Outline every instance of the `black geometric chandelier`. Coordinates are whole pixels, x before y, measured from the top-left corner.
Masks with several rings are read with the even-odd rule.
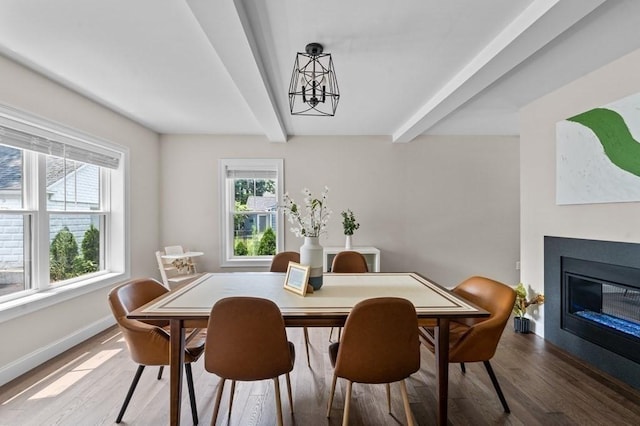
[[[306,47],[306,53],[297,53],[289,90],[289,98],[291,115],[334,116],[339,99],[339,91],[332,59],[330,54],[323,53],[323,46],[318,43],[309,43]]]

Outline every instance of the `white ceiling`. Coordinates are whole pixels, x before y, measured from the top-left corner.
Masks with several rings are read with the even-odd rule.
[[[518,134],[517,112],[521,106],[639,47],[640,0],[284,0],[0,0],[0,53],[160,133],[193,133],[265,135],[268,140],[282,142],[292,135],[387,135],[395,142],[408,142],[420,134]],[[341,96],[335,117],[290,116],[287,94],[295,54],[311,42],[320,42],[334,60]]]

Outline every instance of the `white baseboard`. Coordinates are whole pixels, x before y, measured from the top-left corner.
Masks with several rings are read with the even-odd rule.
[[[99,320],[82,328],[77,330],[73,333],[50,344],[28,354],[4,366],[0,367],[0,386],[5,384],[69,349],[78,344],[90,338],[115,324],[115,319],[111,316],[107,316]]]

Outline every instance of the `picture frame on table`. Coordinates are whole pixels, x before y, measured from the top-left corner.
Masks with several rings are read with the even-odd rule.
[[[309,275],[310,273],[310,266],[302,265],[298,263],[290,261],[288,265],[284,285],[285,289],[295,293],[304,297],[307,292]]]

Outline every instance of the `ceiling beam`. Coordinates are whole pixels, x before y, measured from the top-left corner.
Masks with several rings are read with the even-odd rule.
[[[272,90],[267,80],[264,68],[248,19],[240,1],[187,0],[188,5],[218,56],[263,130],[269,141],[274,142],[287,142],[287,134],[276,105]]]
[[[595,9],[607,0],[536,0],[513,21],[457,74],[437,91],[413,116],[400,126],[392,136],[393,142],[409,142],[433,126],[497,80]]]

